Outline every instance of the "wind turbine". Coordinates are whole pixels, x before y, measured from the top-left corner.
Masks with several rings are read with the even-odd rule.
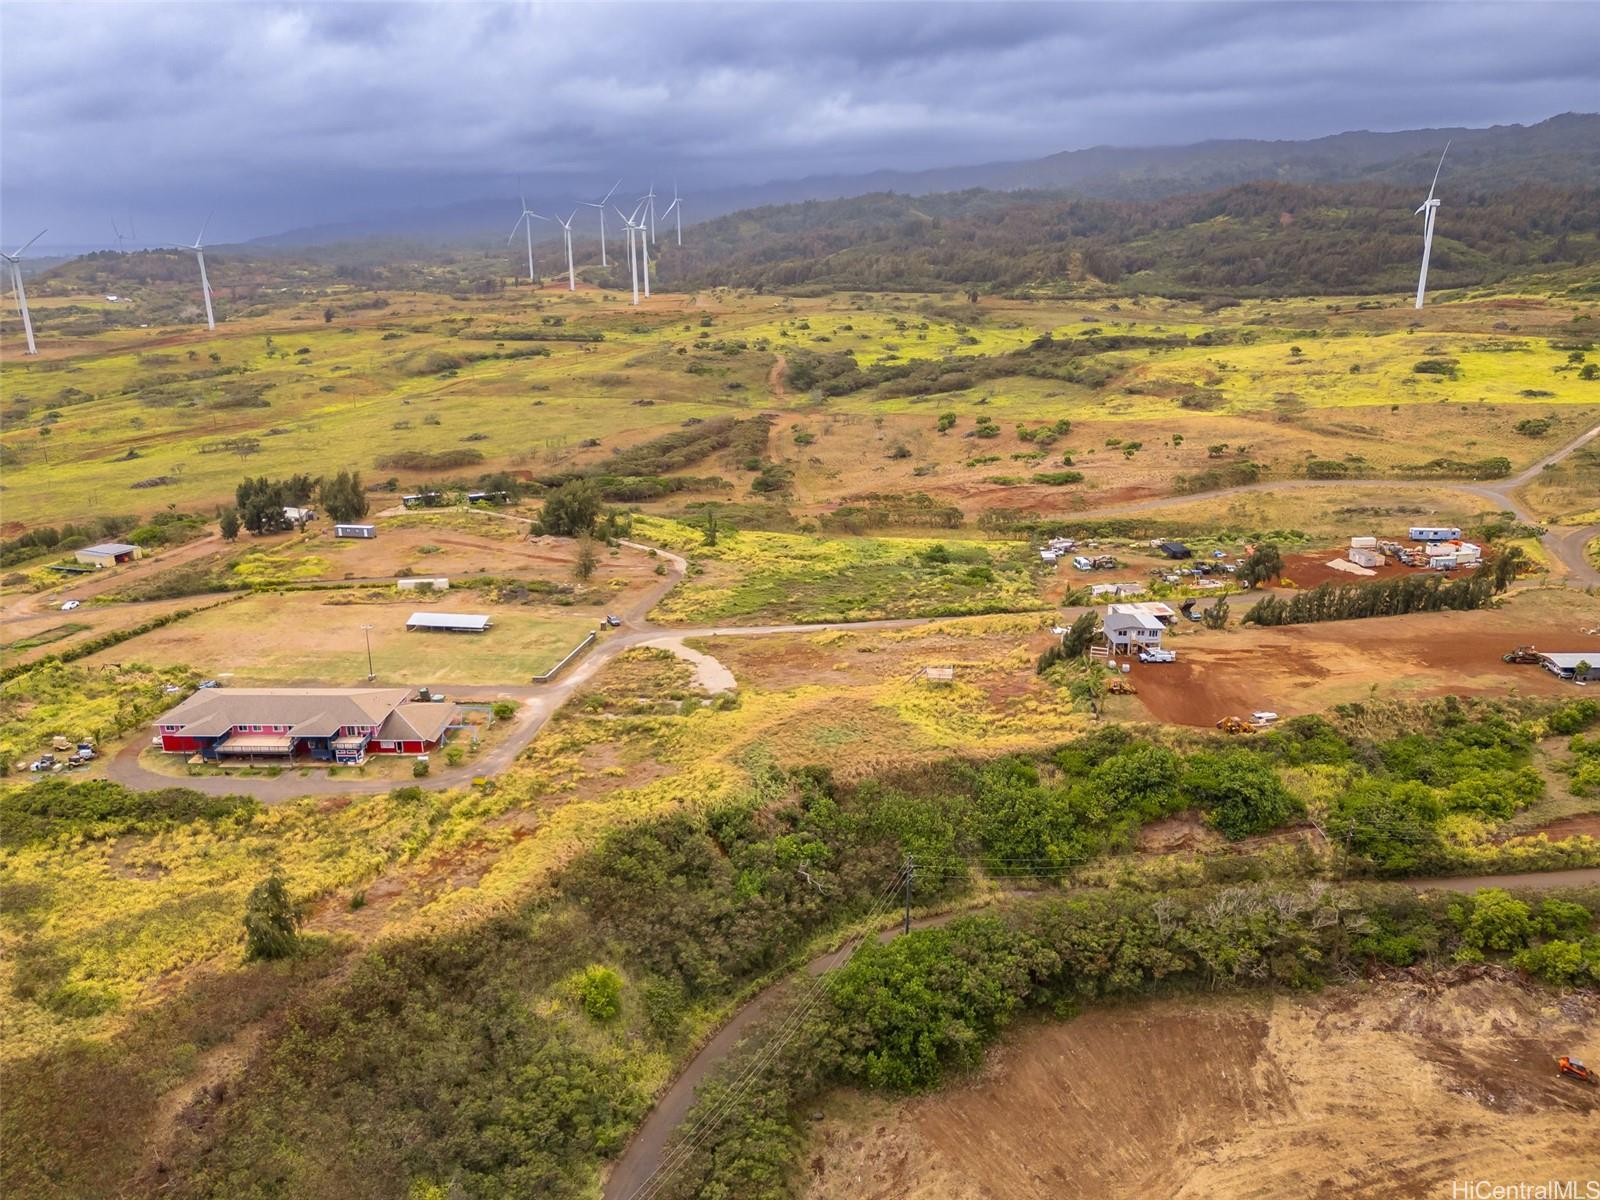
[[[123,252],[126,237],[122,232],[113,217],[112,222],[113,229],[117,242],[117,248],[119,253]]]
[[[1425,225],[1424,248],[1414,308],[1423,309],[1436,213],[1441,202],[1434,194],[1445,156],[1448,152],[1450,142],[1448,142],[1441,156],[1426,200],[1416,211],[1414,215],[1425,215]]]
[[[663,220],[676,213],[676,244],[681,248],[681,200],[678,194],[676,182],[674,181],[673,201],[661,215]]]
[[[0,254],[10,266],[13,287],[25,334],[28,355],[37,355],[36,344],[20,268],[20,260],[23,253],[48,230],[42,230],[38,234],[20,247],[12,254]]]
[[[650,243],[654,244],[656,240],[656,219],[655,204],[656,194],[654,193],[652,180],[646,198],[648,205],[647,215],[649,230],[648,236]],[[648,287],[645,293],[648,297]]]
[[[620,185],[620,178],[599,202],[581,202],[582,206],[593,207],[599,211],[600,223],[600,246],[602,254],[602,267],[608,267],[604,212],[607,203]]]
[[[633,305],[637,306],[639,302],[638,256],[636,250],[636,239],[643,230],[643,225],[637,219],[644,204],[642,199],[631,216],[622,213],[620,209],[615,210],[624,223],[627,238],[629,263],[632,285]]]
[[[527,252],[530,283],[535,282],[535,276],[531,235],[531,223],[533,219],[547,220],[552,219],[528,210],[524,196],[521,200],[523,210],[508,237],[508,246],[514,238],[519,227],[525,227],[526,235]]]
[[[208,215],[195,242],[190,248],[195,252],[200,272],[208,329],[214,331],[215,325],[211,293],[203,253],[203,235],[209,223],[211,214]]]
[[[571,224],[576,215],[575,208],[566,220],[555,218],[563,228],[569,275],[569,291],[575,291],[575,273],[573,253],[572,230]]]

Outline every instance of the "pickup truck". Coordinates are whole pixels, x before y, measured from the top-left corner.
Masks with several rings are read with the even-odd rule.
[[[1146,663],[1170,663],[1176,661],[1177,657],[1176,651],[1155,647],[1140,650],[1138,654],[1139,660]]]

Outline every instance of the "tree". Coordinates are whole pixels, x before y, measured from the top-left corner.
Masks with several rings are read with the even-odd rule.
[[[295,954],[299,947],[298,931],[301,923],[300,914],[289,898],[285,882],[275,871],[269,878],[255,886],[247,897],[243,922],[246,933],[246,957],[251,960],[284,958]]]
[[[1237,749],[1216,753],[1200,753],[1189,758],[1182,788],[1192,803],[1206,811],[1209,822],[1232,841],[1275,828],[1300,811],[1300,806],[1284,788],[1276,772],[1265,758],[1248,750]]]
[[[598,556],[595,549],[593,540],[586,535],[580,538],[578,542],[576,559],[573,567],[575,577],[581,582],[587,582],[591,577],[598,564]]]
[[[1219,599],[1210,607],[1202,611],[1201,618],[1203,624],[1207,629],[1217,630],[1226,629],[1230,619],[1230,607],[1226,599]]]
[[[719,527],[717,515],[714,509],[707,509],[706,522],[703,538],[704,545],[715,547],[718,543]]]
[[[330,324],[334,318],[335,314],[335,310],[331,306],[324,308],[323,315],[324,324]]]
[[[1526,946],[1534,931],[1529,906],[1501,888],[1486,888],[1477,892],[1471,900],[1471,911],[1462,933],[1463,944],[1477,950],[1512,951]]]
[[[341,471],[330,479],[325,477],[319,484],[319,496],[322,504],[331,519],[337,522],[348,522],[357,520],[367,515],[371,508],[361,481],[360,472]]]
[[[573,999],[591,1019],[599,1023],[607,1023],[620,1015],[622,982],[620,975],[610,968],[599,965],[591,965],[569,980],[569,990]]]
[[[1062,636],[1060,642],[1043,653],[1038,661],[1037,670],[1042,674],[1057,662],[1078,659],[1086,653],[1098,629],[1098,619],[1095,612],[1089,611],[1080,615]]]
[[[1260,584],[1280,577],[1284,566],[1281,553],[1275,544],[1265,543],[1253,549],[1241,564],[1237,573],[1240,581],[1249,589],[1253,589]]]
[[[557,536],[578,537],[591,532],[600,513],[601,499],[594,485],[589,480],[573,480],[560,486],[547,497],[541,511],[540,521],[545,532]]]
[[[241,524],[238,512],[232,508],[226,508],[221,514],[219,520],[219,529],[223,539],[230,542],[236,540],[240,530]]]

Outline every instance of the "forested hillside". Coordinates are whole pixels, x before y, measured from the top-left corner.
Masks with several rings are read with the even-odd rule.
[[[776,289],[1059,289],[1086,281],[1177,295],[1363,292],[1406,289],[1414,282],[1422,237],[1415,190],[1380,184],[1310,185],[1258,182],[1213,192],[1141,203],[980,191],[913,197],[889,194],[759,209],[727,216],[698,227],[682,249],[664,249],[659,266],[662,287],[736,285]],[[1447,194],[1438,222],[1431,277],[1436,288],[1483,284],[1532,270],[1585,266],[1600,260],[1600,189],[1524,186],[1504,192]]]

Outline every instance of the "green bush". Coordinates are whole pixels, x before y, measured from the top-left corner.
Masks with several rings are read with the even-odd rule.
[[[609,1022],[620,1016],[622,983],[620,975],[610,968],[599,965],[591,965],[573,977],[569,985],[572,998],[591,1020],[601,1023]]]

